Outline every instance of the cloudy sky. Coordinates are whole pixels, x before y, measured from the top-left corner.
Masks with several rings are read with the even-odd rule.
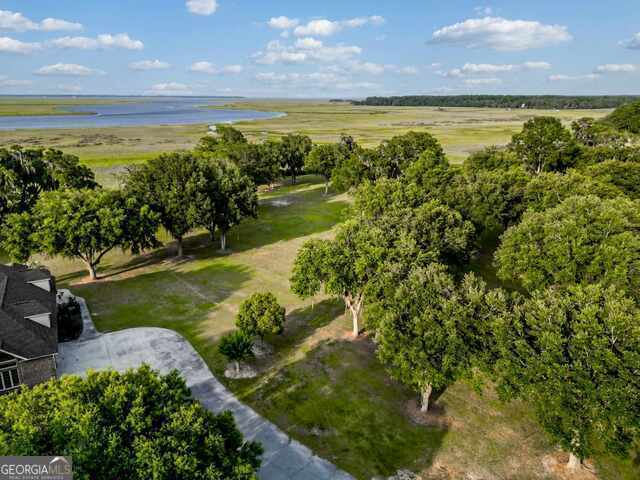
[[[484,2],[469,1],[385,0],[374,2],[357,0],[312,2],[283,0],[0,0],[0,94],[90,94],[239,95],[259,97],[361,97],[369,95],[510,93],[561,94],[640,94],[640,10],[637,0],[519,0]]]

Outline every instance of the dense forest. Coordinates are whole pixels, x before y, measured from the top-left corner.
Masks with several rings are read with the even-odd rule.
[[[638,100],[638,96],[569,96],[547,95],[542,96],[524,95],[465,95],[443,96],[416,95],[412,96],[368,97],[362,101],[353,101],[353,105],[382,106],[419,106],[442,107],[509,108],[546,109],[583,109],[616,108],[624,104]]]

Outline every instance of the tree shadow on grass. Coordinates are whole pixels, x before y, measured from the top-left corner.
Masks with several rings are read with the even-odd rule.
[[[355,341],[324,340],[299,360],[285,365],[280,371],[265,382],[255,379],[259,386],[248,391],[242,398],[289,434],[311,448],[319,455],[359,478],[370,478],[376,475],[390,476],[400,469],[419,471],[430,467],[448,431],[447,425],[427,426],[418,424],[408,415],[406,405],[417,395],[390,379],[372,352],[368,339]]]
[[[73,292],[86,299],[93,313],[97,328],[101,331],[111,331],[134,327],[160,327],[175,330],[189,340],[198,351],[203,350],[218,328],[227,329],[228,325],[218,325],[211,321],[213,312],[235,292],[242,288],[252,275],[250,268],[242,265],[228,264],[214,264],[186,271],[167,270],[145,273],[132,277],[77,285],[73,287]]]
[[[321,189],[296,191],[286,194],[288,204],[279,206],[272,203],[264,203],[260,205],[257,219],[249,219],[227,232],[227,245],[232,253],[238,253],[276,243],[327,231],[331,229],[346,218],[346,211],[349,205],[346,201],[338,200],[334,197],[322,195]],[[206,257],[219,254],[218,233],[215,241],[211,242],[209,232],[202,232],[188,238],[185,243],[186,252],[194,251],[198,257]]]

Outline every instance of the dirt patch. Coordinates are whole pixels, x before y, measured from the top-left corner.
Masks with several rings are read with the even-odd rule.
[[[224,376],[227,378],[236,379],[242,379],[255,378],[258,374],[254,368],[248,365],[240,364],[239,370],[236,369],[234,364],[230,363],[224,372]]]
[[[446,414],[443,408],[436,404],[430,405],[429,411],[425,413],[420,411],[419,405],[415,399],[411,399],[407,404],[406,410],[407,414],[412,421],[417,424],[426,426],[439,428],[448,430],[453,429],[458,429],[464,426],[462,422]]]
[[[575,471],[569,470],[566,468],[569,456],[567,453],[561,452],[558,452],[544,456],[542,461],[546,471],[553,476],[553,478],[560,480],[598,480],[595,467],[589,460],[585,461],[581,469]]]

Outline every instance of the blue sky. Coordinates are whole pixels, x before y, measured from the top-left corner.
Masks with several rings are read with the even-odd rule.
[[[120,94],[240,95],[258,97],[360,97],[369,95],[509,93],[536,94],[640,94],[640,10],[637,0],[557,0],[476,2],[472,1],[333,1],[318,2],[249,0],[0,0],[0,94]]]

